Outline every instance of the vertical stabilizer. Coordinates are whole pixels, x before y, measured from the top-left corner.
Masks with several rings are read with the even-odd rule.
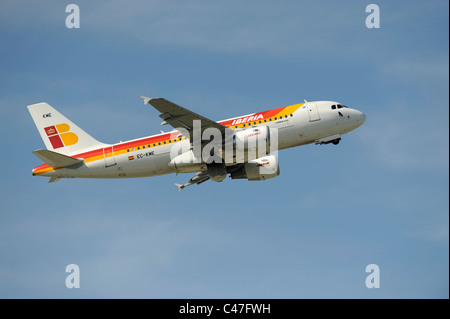
[[[96,140],[47,103],[39,103],[27,106],[35,124],[44,142],[47,149],[61,154],[70,155],[92,147],[102,147],[104,144]]]

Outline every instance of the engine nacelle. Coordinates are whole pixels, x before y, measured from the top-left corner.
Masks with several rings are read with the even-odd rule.
[[[263,126],[261,127],[250,127],[244,130],[236,131],[233,137],[233,161],[237,163],[241,163],[256,159],[264,156],[276,150],[276,149],[271,150],[271,129],[267,126]],[[227,148],[224,150],[227,151]]]
[[[172,168],[177,170],[178,172],[187,173],[196,172],[204,168],[204,164],[201,161],[201,159],[197,158],[194,154],[192,150],[183,153],[173,158],[168,164],[168,166]]]
[[[208,143],[198,145],[194,144],[192,149],[177,148],[173,144],[170,155],[171,160],[167,165],[181,173],[193,172],[204,170],[206,166],[210,165],[212,156],[219,157],[219,161],[214,161],[216,164],[221,162],[228,165],[236,163],[246,163],[256,159],[261,158],[270,153],[278,150],[278,136],[277,131],[266,126],[260,127],[250,127],[246,129],[233,132],[233,134],[226,134],[222,142],[226,143],[217,149],[213,148],[209,149],[216,151],[215,155],[206,148],[212,144]],[[212,180],[220,180],[224,175],[225,164],[210,166],[209,170]],[[216,175],[221,177],[215,178]]]
[[[230,174],[232,179],[241,179],[246,178],[250,181],[257,181],[264,180],[276,177],[280,174],[278,158],[276,155],[272,155],[266,156],[246,162],[242,168]]]

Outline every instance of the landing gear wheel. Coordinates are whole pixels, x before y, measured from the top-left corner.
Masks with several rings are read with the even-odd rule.
[[[331,142],[335,145],[338,145],[340,141],[340,139],[336,139]]]

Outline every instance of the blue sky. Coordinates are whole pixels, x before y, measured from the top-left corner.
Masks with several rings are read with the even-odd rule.
[[[0,298],[449,298],[449,42],[448,1],[377,1],[381,14],[381,29],[367,29],[365,6],[372,2],[354,1],[219,1],[77,1],[81,12],[81,29],[66,29],[64,1],[4,1],[0,2],[0,131],[3,136],[0,229]],[[363,111],[368,116],[364,126],[345,136],[339,146],[305,146],[279,152],[281,176],[264,182],[233,180],[191,187],[179,193],[173,184],[188,181],[190,174],[126,180],[65,180],[47,185],[47,178],[31,177],[31,169],[42,162],[30,152],[44,146],[25,105],[46,101],[96,138],[108,144],[154,134],[160,131],[158,112],[142,102],[139,96],[163,97],[210,118],[218,120],[309,100],[334,100]],[[81,289],[65,288],[65,266],[73,263],[80,266]],[[365,288],[365,266],[374,263],[381,267],[380,289]]]

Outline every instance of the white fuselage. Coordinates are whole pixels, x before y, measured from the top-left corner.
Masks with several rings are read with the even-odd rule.
[[[185,143],[184,147],[189,149],[190,141],[186,138],[179,138],[177,130],[172,132],[155,135],[144,138],[106,146],[101,149],[94,150],[88,150],[82,154],[71,154],[71,156],[85,159],[83,165],[72,168],[64,168],[48,170],[41,170],[37,168],[32,171],[35,175],[66,178],[119,178],[146,177],[181,172],[169,164],[171,160],[171,149],[175,143]],[[269,119],[265,117],[254,122],[248,121],[247,125],[233,126],[236,121],[232,119],[219,122],[224,123],[236,130],[240,130],[250,127],[267,126],[278,130],[278,149],[284,149],[311,143],[330,142],[326,137],[330,137],[338,142],[341,136],[361,126],[365,120],[365,116],[361,111],[341,106],[338,102],[320,101],[298,104],[292,113],[279,116],[273,116]],[[154,142],[163,136],[170,137],[162,142]],[[197,167],[191,170],[195,171],[206,164],[202,163]],[[238,118],[253,119],[248,116]]]

